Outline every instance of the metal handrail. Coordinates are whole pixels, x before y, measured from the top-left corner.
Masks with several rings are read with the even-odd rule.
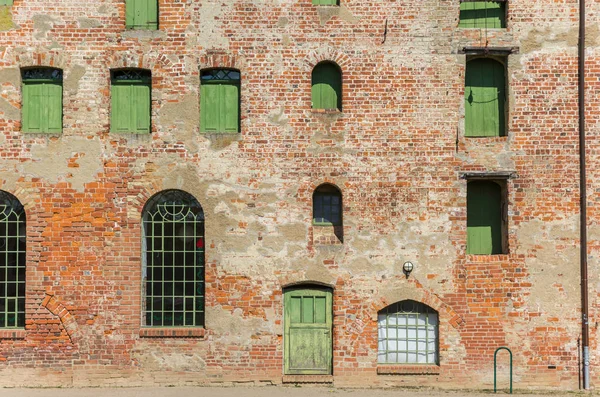
[[[514,393],[513,392],[513,361],[512,354],[511,350],[507,347],[502,346],[504,347],[501,347],[497,348],[494,354],[494,393],[498,392],[497,391],[497,355],[498,351],[503,350],[505,350],[509,352],[510,358],[510,394]]]

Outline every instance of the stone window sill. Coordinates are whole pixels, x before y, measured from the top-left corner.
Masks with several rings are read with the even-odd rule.
[[[0,340],[7,339],[25,339],[26,335],[26,330],[24,329],[1,329],[0,332]]]
[[[482,254],[466,254],[466,262],[473,263],[490,263],[505,262],[510,260],[510,254],[488,254],[490,255]]]
[[[206,332],[205,328],[174,327],[168,328],[141,328],[139,333],[140,337],[155,338],[193,338],[204,339]]]
[[[311,109],[311,112],[315,114],[341,114],[342,112],[338,109]]]
[[[382,375],[440,375],[440,367],[437,365],[400,365],[402,364],[394,365],[377,365],[377,374]]]

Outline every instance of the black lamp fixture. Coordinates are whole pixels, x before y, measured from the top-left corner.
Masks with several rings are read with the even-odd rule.
[[[407,279],[414,268],[414,267],[413,263],[409,261],[408,261],[403,264],[403,271],[406,277]]]

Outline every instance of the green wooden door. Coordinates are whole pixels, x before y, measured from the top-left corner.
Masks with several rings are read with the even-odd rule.
[[[505,73],[504,66],[498,61],[487,58],[478,58],[468,62],[466,67],[465,90],[465,136],[471,137],[496,136],[505,136]]]
[[[331,374],[332,368],[332,294],[330,289],[324,288],[292,288],[285,291],[284,296],[284,368],[285,374]]]
[[[467,254],[502,254],[502,195],[501,188],[497,183],[490,181],[474,181],[467,184]]]

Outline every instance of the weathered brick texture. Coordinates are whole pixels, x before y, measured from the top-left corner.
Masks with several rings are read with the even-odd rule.
[[[577,340],[580,334],[578,145],[577,140],[577,0],[509,0],[507,30],[458,30],[459,0],[342,0],[339,7],[314,7],[309,0],[160,0],[159,31],[125,31],[125,8],[123,0],[15,0],[11,9],[0,8],[0,188],[16,196],[25,206],[27,217],[26,330],[0,332],[0,386],[199,384],[242,381],[283,382],[283,286],[304,281],[320,282],[334,287],[333,377],[325,379],[341,386],[424,385],[446,387],[491,388],[494,349],[506,345],[514,351],[515,387],[576,389],[578,385]],[[147,200],[160,191],[173,188],[185,190],[198,198],[206,216],[206,330],[157,334],[142,330],[141,213]],[[464,46],[514,47],[517,51],[507,57],[508,93],[508,137],[475,139],[464,137]],[[423,302],[439,312],[440,366],[421,373],[417,367],[377,367],[377,311],[404,298]],[[600,252],[599,157],[600,56],[598,52],[600,0],[588,0],[588,146],[592,384],[600,383],[597,354],[597,317],[600,286],[597,259]],[[491,256],[466,255],[466,171],[515,171],[508,181],[508,254]],[[21,133],[21,67],[50,66],[64,69],[64,115],[62,135]],[[152,134],[110,134],[110,69],[140,67],[152,72]],[[241,70],[241,133],[233,135],[199,133],[200,69],[229,66]],[[311,69],[322,60],[335,61],[343,71],[343,112],[337,113],[311,111]],[[343,229],[336,231],[312,225],[312,192],[324,181],[339,186],[344,199]],[[402,274],[402,264],[410,259],[416,266],[409,279]],[[506,364],[499,380],[506,382]]]

